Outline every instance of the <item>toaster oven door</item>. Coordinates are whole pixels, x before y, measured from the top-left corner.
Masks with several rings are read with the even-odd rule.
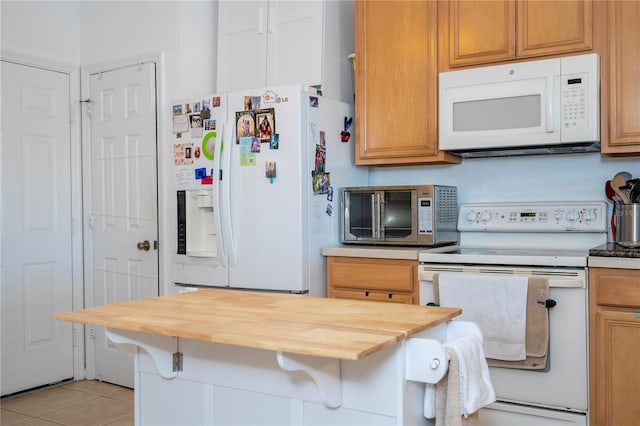
[[[374,190],[357,190],[353,191],[345,191],[343,194],[343,210],[342,214],[343,236],[343,242],[373,242],[379,239],[377,232],[378,215],[376,211],[378,204],[376,201],[379,196]]]
[[[343,195],[343,242],[352,243],[367,243],[400,244],[414,245],[418,243],[417,202],[417,191],[412,189],[400,190],[370,190],[363,189],[355,191],[345,191]]]
[[[403,244],[401,243],[416,244],[418,240],[417,205],[417,190],[398,190],[396,191],[385,191],[381,198],[382,202],[381,211],[381,233],[385,241],[392,243]]]

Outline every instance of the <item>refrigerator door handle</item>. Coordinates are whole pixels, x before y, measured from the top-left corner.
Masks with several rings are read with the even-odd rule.
[[[217,250],[216,261],[221,265],[226,266],[226,251],[224,237],[224,232],[222,229],[222,213],[221,208],[222,204],[220,175],[221,165],[221,146],[222,148],[225,132],[224,124],[226,121],[226,115],[223,119],[223,126],[221,130],[221,140],[215,145],[212,176],[215,204],[214,217],[216,233],[216,239],[219,249]]]
[[[233,225],[231,217],[231,206],[230,185],[232,176],[231,171],[231,156],[233,148],[233,143],[234,125],[230,114],[226,121],[225,132],[220,148],[220,185],[221,203],[220,208],[221,212],[222,224],[223,245],[227,261],[224,265],[226,266],[235,265],[237,256],[237,250],[234,240],[233,229]]]

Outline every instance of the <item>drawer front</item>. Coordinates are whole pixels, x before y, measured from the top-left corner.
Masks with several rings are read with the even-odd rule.
[[[333,298],[348,299],[369,300],[386,302],[397,303],[414,304],[413,297],[411,294],[405,294],[359,290],[354,290],[332,289],[329,296]]]
[[[328,257],[327,262],[327,276],[329,287],[344,287],[368,290],[377,290],[411,292],[416,284],[418,263],[411,260],[400,260],[341,257]]]
[[[595,287],[596,304],[599,305],[625,307],[636,308],[640,308],[640,270],[633,270],[606,268],[592,268],[590,271],[590,285]]]

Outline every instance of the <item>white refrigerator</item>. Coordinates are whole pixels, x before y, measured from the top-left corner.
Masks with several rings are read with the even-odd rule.
[[[318,296],[326,296],[326,270],[321,248],[339,244],[340,208],[339,187],[368,185],[368,168],[354,166],[353,106],[309,93],[298,85],[249,90],[172,102],[172,181],[176,210],[168,213],[169,222],[175,224],[173,235],[167,238],[172,253],[171,279],[175,285],[222,287],[296,293]]]

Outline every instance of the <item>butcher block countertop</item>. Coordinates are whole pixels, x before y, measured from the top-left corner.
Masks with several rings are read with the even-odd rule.
[[[304,296],[215,289],[204,289],[198,291],[101,306],[72,312],[55,314],[55,319],[107,327],[112,329],[133,331],[306,355],[349,360],[357,360],[422,331],[448,321],[461,314],[461,310],[456,308],[431,307],[380,302],[321,298]]]

